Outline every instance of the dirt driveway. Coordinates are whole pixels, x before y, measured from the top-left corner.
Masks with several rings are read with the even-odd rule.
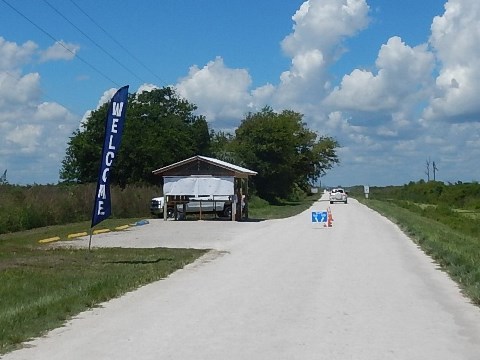
[[[284,220],[244,223],[206,221],[194,222],[164,222],[160,220],[123,232],[93,236],[93,246],[156,247],[160,246],[206,248],[217,250],[163,280],[156,282],[104,304],[103,307],[82,313],[63,327],[31,342],[28,347],[4,356],[5,360],[32,359],[38,360],[123,359],[246,359],[271,359],[386,360],[390,359],[419,360],[478,360],[480,356],[480,311],[463,298],[455,284],[397,228],[384,218],[353,200],[346,204],[332,204],[333,228],[311,223],[311,211]],[[320,200],[310,210],[324,210],[330,205]],[[87,246],[88,239],[74,241],[77,246]]]

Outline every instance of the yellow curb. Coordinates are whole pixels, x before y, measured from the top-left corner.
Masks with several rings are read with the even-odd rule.
[[[44,243],[48,243],[60,240],[60,237],[56,236],[58,237],[53,237],[45,239],[40,240],[37,242],[44,244]]]
[[[83,236],[87,236],[88,235],[87,232],[81,232],[83,233],[79,233],[69,234],[68,237],[70,239]]]
[[[108,232],[112,231],[109,229],[97,229],[99,230],[95,230],[94,229],[93,234],[99,234]]]
[[[119,226],[114,229],[116,230],[124,230],[130,227],[130,225],[122,225],[124,226]]]

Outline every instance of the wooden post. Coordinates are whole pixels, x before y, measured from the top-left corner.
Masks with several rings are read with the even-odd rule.
[[[231,221],[235,221],[236,215],[237,197],[238,196],[234,195],[234,199],[232,205],[232,212]]]
[[[168,220],[167,219],[168,203],[168,195],[167,197],[164,193],[164,208],[163,210],[164,214],[163,212],[164,221]]]
[[[242,182],[243,184],[243,179],[240,179],[239,182],[239,192],[238,190],[239,198],[239,212],[238,221],[241,221],[243,217],[243,208],[242,204],[243,202],[243,192],[242,187],[243,189]]]
[[[246,186],[245,203],[245,218],[248,219],[249,215],[248,206],[249,208],[248,203],[249,194],[248,187],[248,177],[247,175],[246,182]]]

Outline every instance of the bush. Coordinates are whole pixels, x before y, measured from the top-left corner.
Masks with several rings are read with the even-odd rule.
[[[291,193],[287,199],[289,201],[296,202],[304,200],[307,196],[306,192],[297,184],[295,183],[291,192]]]
[[[269,205],[268,201],[265,200],[257,196],[252,196],[249,200],[249,206],[252,207],[259,209],[268,207]]]
[[[30,186],[0,185],[0,234],[25,230],[52,225],[60,225],[75,222],[87,221],[91,219],[96,186],[95,184],[69,185],[59,184],[61,185],[36,185]],[[138,186],[132,185],[122,189],[117,186],[111,186],[112,204],[112,218],[125,218],[149,216],[149,206],[152,196],[158,196],[160,189],[154,186]]]
[[[370,187],[370,199],[387,200],[392,199],[408,201],[420,204],[443,205],[450,208],[459,209],[472,209],[470,210],[480,209],[480,184],[476,183],[467,183],[445,184],[443,182],[435,181],[427,182],[423,181],[416,182],[411,182],[402,186]],[[356,186],[349,189],[351,196],[363,196],[363,186]]]

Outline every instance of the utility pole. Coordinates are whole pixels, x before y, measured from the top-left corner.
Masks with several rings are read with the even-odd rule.
[[[434,160],[432,165],[433,167],[433,172],[434,182],[436,179],[436,172],[438,171],[438,167],[437,169],[436,165]]]
[[[7,176],[6,178],[7,172],[7,170],[5,170],[3,174],[0,178],[0,186],[1,184],[5,184],[9,183],[7,181]]]
[[[425,173],[427,176],[427,182],[431,181],[430,180],[430,159],[429,157],[426,161],[426,169]]]

